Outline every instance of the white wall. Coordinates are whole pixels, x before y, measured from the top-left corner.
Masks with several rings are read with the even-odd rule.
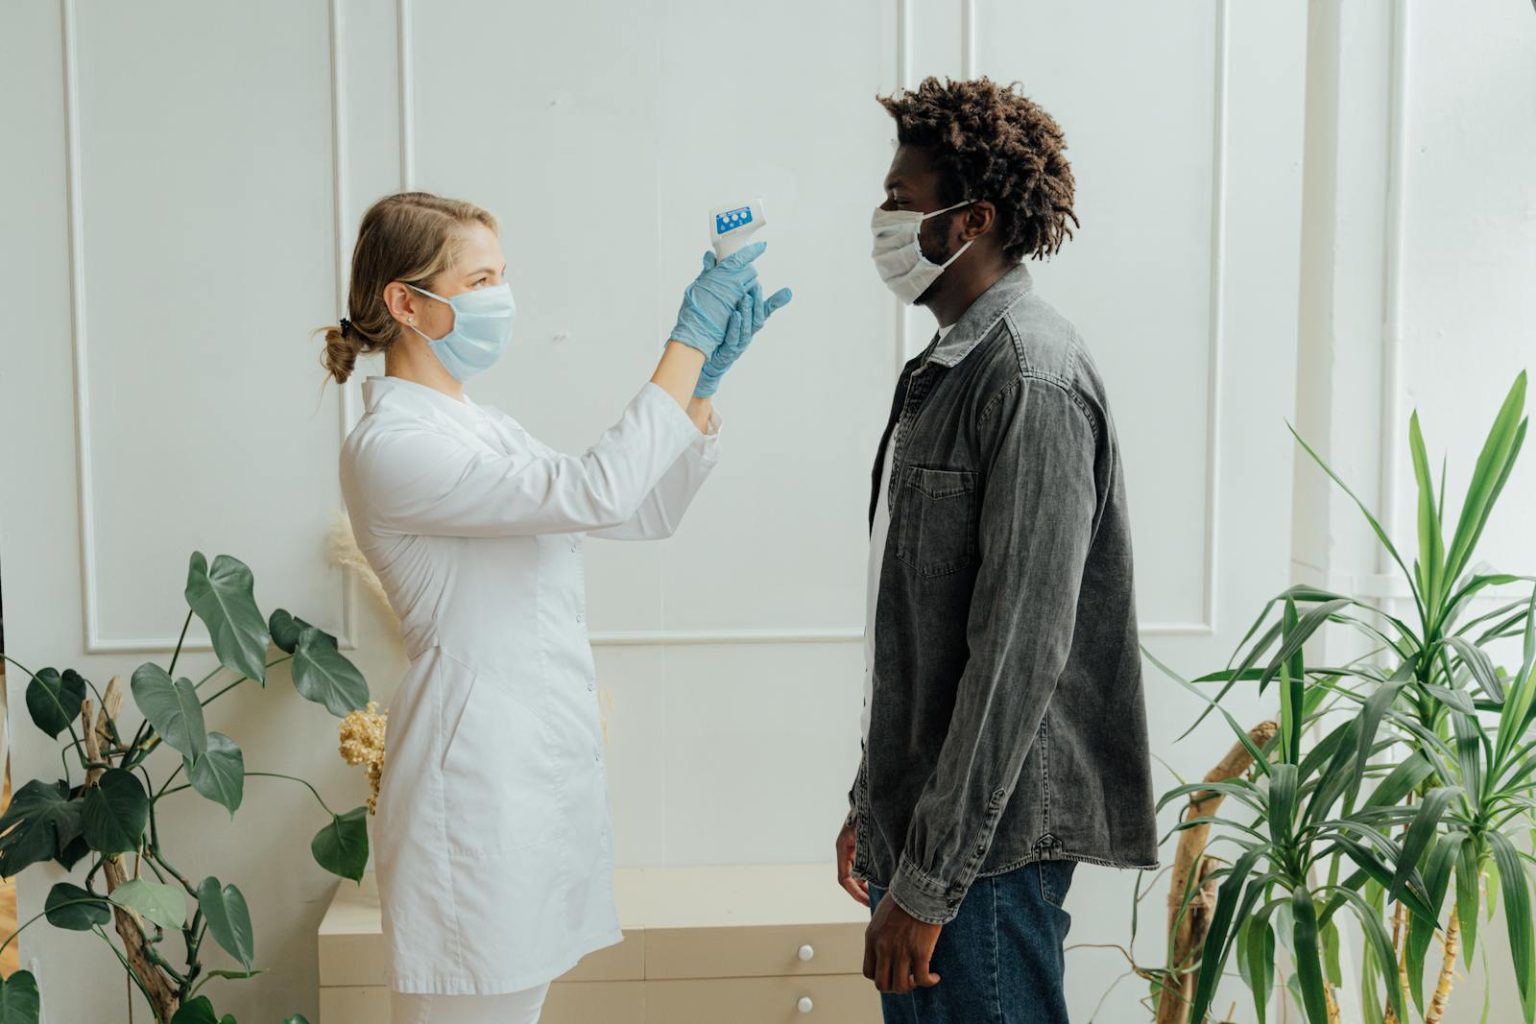
[[[1192,676],[1224,661],[1259,605],[1289,577],[1291,446],[1282,420],[1294,409],[1306,10],[1214,0],[1168,8],[907,0],[731,6],[692,0],[534,4],[300,0],[244,6],[64,0],[0,8],[0,94],[33,98],[6,110],[0,284],[12,312],[0,375],[0,535],[10,653],[27,665],[73,665],[99,682],[165,653],[180,626],[185,559],[192,549],[236,554],[253,566],[263,607],[281,604],[343,635],[384,700],[404,664],[380,609],[324,564],[324,530],[339,503],[336,446],[360,410],[357,382],[324,390],[310,329],[336,320],[356,220],[376,196],[406,186],[473,198],[500,215],[521,318],[518,347],[470,390],[568,451],[591,442],[643,380],[705,243],[704,210],[744,194],[765,194],[773,222],[762,275],[798,293],[721,392],[728,454],[679,537],[656,546],[593,545],[589,575],[601,681],[613,694],[610,728],[618,853],[624,863],[828,860],[857,753],[867,478],[899,361],[929,338],[927,313],[900,314],[868,264],[867,222],[891,153],[892,125],[873,97],[931,72],[1016,79],[1063,122],[1079,184],[1080,236],[1037,274],[1040,290],[1081,327],[1109,384],[1128,471],[1146,645]],[[314,1008],[314,929],[334,885],[306,850],[322,818],[302,787],[254,779],[236,820],[191,796],[165,807],[164,841],[184,870],[237,882],[252,899],[263,978],[216,992],[221,1010],[252,1020]],[[363,778],[335,756],[334,723],[278,680],[222,698],[210,722],[241,740],[249,767],[301,775],[340,808],[362,802]],[[23,935],[25,962],[41,973],[51,1022],[124,1019],[122,974],[95,938],[37,929]],[[1231,741],[1216,723],[1173,745],[1198,708],[1149,668],[1147,683],[1157,756],[1183,775],[1207,770]],[[1126,942],[1133,874],[1085,867],[1071,897],[1074,943]],[[1068,960],[1073,1014],[1085,1020],[1125,965],[1114,950],[1081,948]],[[57,749],[16,714],[16,779],[57,771]],[[20,878],[21,917],[31,916],[60,872],[37,867]],[[1142,982],[1115,986],[1098,1020],[1135,1020]],[[1144,901],[1140,957],[1153,960],[1160,891]],[[181,664],[194,672],[211,663],[204,644]]]

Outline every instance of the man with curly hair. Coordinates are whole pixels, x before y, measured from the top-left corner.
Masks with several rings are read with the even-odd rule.
[[[1072,233],[1074,185],[1061,130],[1049,115],[1010,85],[928,78],[914,91],[880,99],[895,122],[898,144],[873,221],[875,268],[901,300],[928,308],[938,321],[937,335],[901,372],[872,477],[863,753],[837,843],[839,882],[870,910],[864,973],[878,985],[887,1024],[1066,1024],[1063,945],[1071,917],[1062,907],[1077,862],[1146,870],[1158,867],[1149,749],[1133,589],[1131,535],[1121,456],[1104,384],[1078,331],[1035,293],[1024,258],[1052,255]]]

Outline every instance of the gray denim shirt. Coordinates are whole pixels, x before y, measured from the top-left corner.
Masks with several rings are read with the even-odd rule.
[[[900,422],[889,485],[890,525],[877,595],[873,692],[868,740],[848,799],[857,842],[852,874],[882,886],[913,918],[940,925],[952,920],[975,877],[998,874],[1035,860],[1070,859],[1127,868],[1156,869],[1158,849],[1133,585],[1130,523],[1119,446],[1103,382],[1075,327],[1033,293],[1030,273],[1022,263],[978,297],[946,336],[905,365],[875,461],[871,523],[886,446]]]

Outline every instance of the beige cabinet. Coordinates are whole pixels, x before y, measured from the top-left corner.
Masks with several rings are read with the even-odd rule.
[[[832,865],[728,866],[621,868],[615,874],[615,891],[624,942],[592,954],[552,985],[541,1024],[786,1024],[821,1021],[842,1024],[877,1024],[881,1019],[878,994],[862,973],[863,939],[869,913],[837,886]],[[389,1005],[376,882],[371,872],[360,887],[341,882],[319,930],[320,1024],[380,1024],[388,1019]]]

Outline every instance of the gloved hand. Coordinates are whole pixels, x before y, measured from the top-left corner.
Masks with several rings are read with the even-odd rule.
[[[694,393],[695,397],[710,397],[714,395],[723,376],[746,349],[771,314],[791,300],[792,292],[787,288],[781,289],[766,300],[762,299],[760,286],[754,285],[732,313],[724,339],[708,360],[702,370]]]
[[[676,324],[668,338],[696,348],[708,359],[723,340],[731,313],[757,281],[757,273],[751,262],[767,248],[764,241],[745,246],[722,261],[716,262],[713,252],[705,252],[702,273],[686,288]]]

